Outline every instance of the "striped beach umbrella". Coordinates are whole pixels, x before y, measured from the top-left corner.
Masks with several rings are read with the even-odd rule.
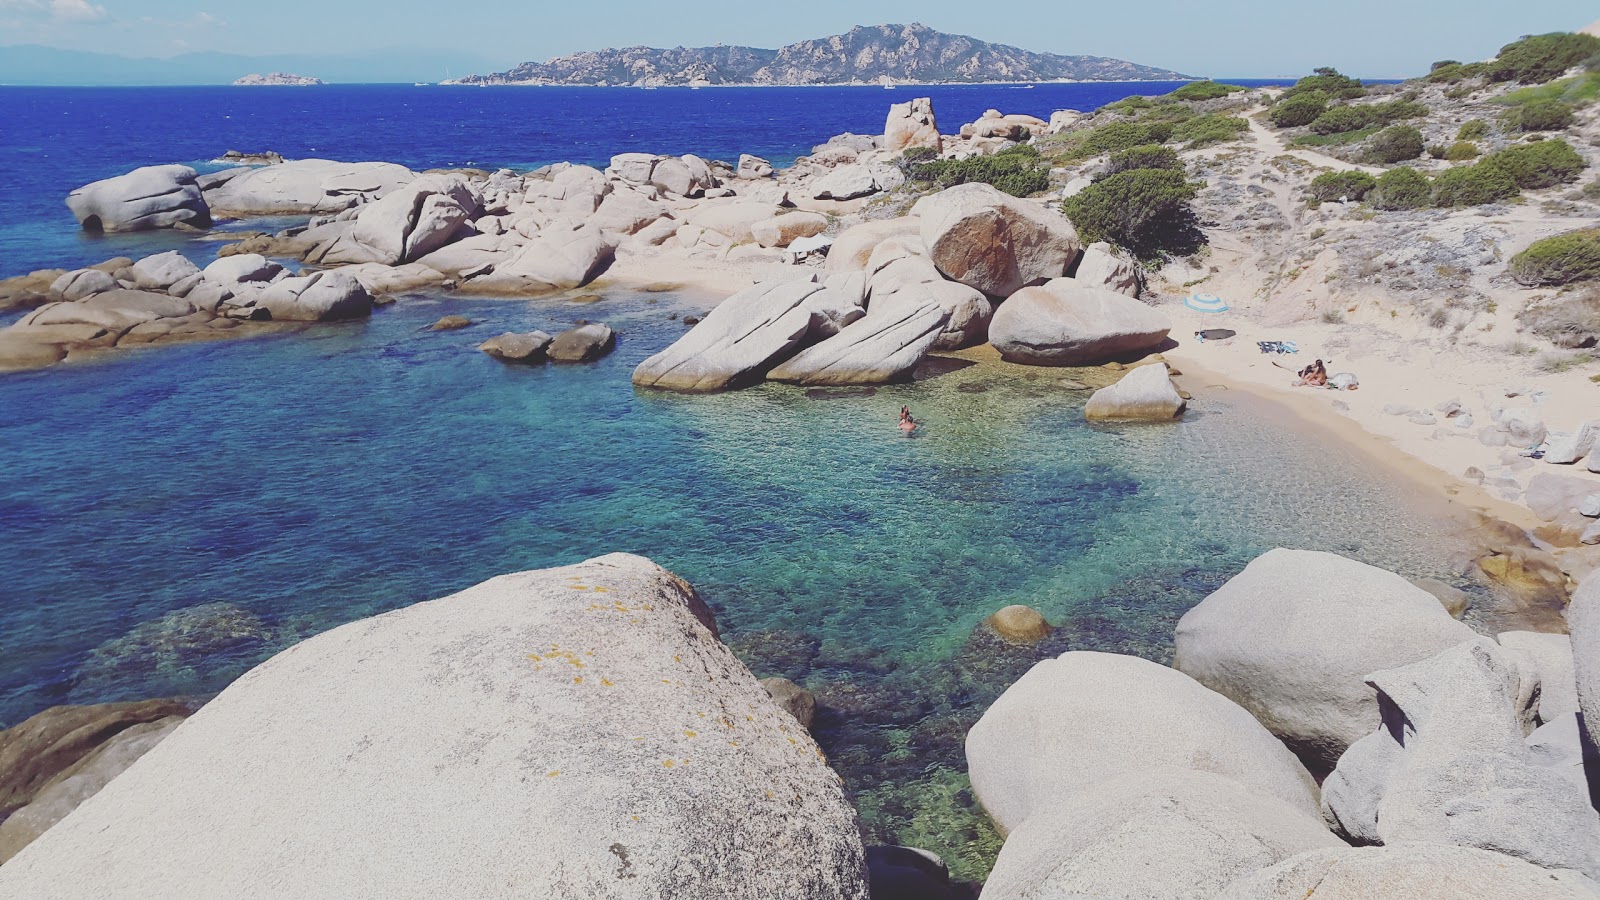
[[[1222,299],[1214,295],[1201,293],[1193,293],[1184,299],[1184,305],[1193,310],[1212,313],[1228,311],[1229,307]]]

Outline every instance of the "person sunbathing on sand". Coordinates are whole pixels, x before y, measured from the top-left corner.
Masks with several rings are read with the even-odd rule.
[[[1300,371],[1298,381],[1292,386],[1309,386],[1318,387],[1325,386],[1329,380],[1324,363],[1321,359],[1317,359],[1313,364]]]

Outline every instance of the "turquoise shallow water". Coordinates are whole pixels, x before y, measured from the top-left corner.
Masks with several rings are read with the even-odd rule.
[[[818,737],[857,795],[870,837],[932,845],[970,876],[985,868],[995,840],[973,813],[960,762],[963,732],[999,691],[1042,655],[1079,647],[1167,658],[1175,618],[1259,552],[1277,545],[1334,550],[1412,575],[1449,576],[1456,566],[1453,522],[1439,519],[1356,453],[1266,420],[1257,406],[1198,383],[1195,409],[1175,427],[1090,428],[1058,371],[973,368],[863,396],[823,399],[780,385],[708,397],[635,392],[627,379],[634,364],[685,332],[676,316],[698,303],[680,295],[616,293],[596,304],[409,298],[365,321],[252,340],[167,347],[0,380],[0,524],[11,563],[0,593],[0,726],[52,704],[214,691],[277,648],[342,622],[445,594],[507,571],[563,564],[618,549],[647,555],[694,582],[714,606],[728,641],[759,674],[783,674],[809,685],[823,701]],[[621,332],[617,352],[590,366],[529,368],[501,365],[473,348],[500,330],[560,329],[581,318],[608,321]],[[1007,603],[1029,603],[1063,627],[1045,647],[1019,652],[972,635],[981,618]],[[928,429],[910,440],[893,428],[898,406],[909,403]],[[480,321],[465,331],[430,333],[423,327],[451,311]]]

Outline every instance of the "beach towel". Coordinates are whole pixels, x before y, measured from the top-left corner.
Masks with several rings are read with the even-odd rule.
[[[1292,354],[1298,352],[1298,347],[1294,341],[1260,341],[1256,343],[1261,352],[1265,354]]]

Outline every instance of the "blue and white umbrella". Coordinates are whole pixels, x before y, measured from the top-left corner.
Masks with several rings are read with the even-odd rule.
[[[1198,311],[1212,313],[1228,311],[1229,307],[1222,299],[1214,295],[1199,293],[1191,293],[1183,302],[1188,308]]]

